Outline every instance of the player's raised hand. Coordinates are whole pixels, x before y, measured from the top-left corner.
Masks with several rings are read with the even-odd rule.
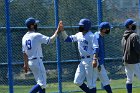
[[[64,30],[63,26],[63,22],[61,21],[59,21],[58,28],[57,27],[58,32],[60,32]]]

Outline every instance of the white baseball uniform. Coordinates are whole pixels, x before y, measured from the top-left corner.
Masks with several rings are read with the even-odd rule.
[[[46,73],[45,68],[42,61],[42,57],[43,57],[42,53],[42,49],[41,44],[49,44],[50,42],[50,37],[48,37],[39,33],[32,31],[33,32],[28,32],[23,36],[22,41],[22,51],[27,54],[28,58],[28,63],[29,67],[33,73],[34,76],[37,83],[38,84],[44,88],[46,88]]]
[[[84,36],[82,32],[78,32],[77,34],[69,36],[69,37],[71,40],[71,42],[78,42],[78,49],[81,57],[81,61],[80,64],[79,64],[75,74],[74,83],[80,86],[83,84],[85,77],[87,80],[87,85],[89,88],[90,89],[95,88],[96,86],[97,75],[97,71],[96,67],[95,69],[93,69],[92,64],[93,58],[92,60],[93,56],[93,46],[94,48],[92,40],[93,38],[93,33],[90,31],[88,31]]]

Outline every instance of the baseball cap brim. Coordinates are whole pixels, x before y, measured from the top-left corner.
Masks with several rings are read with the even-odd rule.
[[[39,20],[35,20],[35,23],[39,23]]]
[[[136,22],[131,23],[134,24],[136,24]]]
[[[82,23],[77,24],[80,26],[81,26],[85,25]]]

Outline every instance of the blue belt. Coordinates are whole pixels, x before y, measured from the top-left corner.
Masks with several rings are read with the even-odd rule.
[[[34,60],[38,58],[38,57],[33,58],[29,59],[30,60]],[[43,59],[43,57],[39,57],[41,59]]]
[[[81,59],[90,58],[92,57],[89,56],[81,56]]]

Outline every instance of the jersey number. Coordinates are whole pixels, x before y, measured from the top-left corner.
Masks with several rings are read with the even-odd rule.
[[[26,40],[26,45],[28,50],[31,50],[32,46],[31,45],[31,40]]]

